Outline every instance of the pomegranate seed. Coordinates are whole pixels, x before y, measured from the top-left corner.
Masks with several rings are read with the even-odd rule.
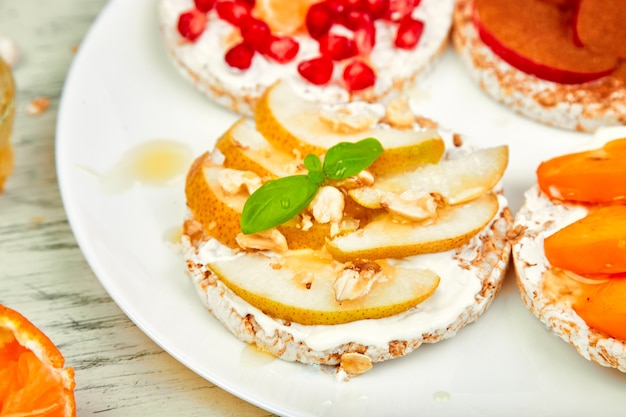
[[[349,10],[361,10],[363,9],[363,5],[362,0],[340,0],[343,4],[346,11]]]
[[[420,0],[389,0],[389,5],[387,10],[385,14],[384,13],[384,18],[391,21],[398,22],[405,16],[412,13],[415,8],[420,2]]]
[[[327,56],[336,61],[338,61],[352,57],[357,54],[357,50],[355,41],[344,36],[329,33],[320,37],[318,41],[320,53],[325,56]]]
[[[195,7],[199,10],[204,13],[208,12],[214,7],[216,0],[194,0]]]
[[[346,10],[345,5],[345,3],[341,0],[326,0],[325,2],[332,16],[336,19],[340,19],[344,14]]]
[[[270,41],[271,31],[267,23],[259,19],[251,17],[244,19],[242,19],[241,26],[240,25],[242,38],[257,51],[264,53]]]
[[[331,79],[334,67],[333,61],[328,57],[322,56],[319,57],[303,61],[298,64],[297,70],[302,77],[313,84],[318,85],[326,85]]]
[[[389,0],[363,0],[363,8],[362,10],[366,13],[374,20],[381,18],[389,7]]]
[[[366,13],[362,11],[354,10],[348,10],[345,14],[342,23],[344,26],[353,31],[361,27],[371,25],[373,22],[372,18]]]
[[[411,15],[407,15],[399,23],[394,43],[396,47],[404,49],[413,49],[418,43],[422,35],[424,28],[424,23],[420,20],[412,18]]]
[[[226,52],[225,56],[225,60],[228,65],[235,68],[242,70],[248,69],[251,65],[253,56],[255,52],[253,48],[245,42],[240,43],[235,45]]]
[[[185,38],[193,42],[204,32],[207,22],[206,14],[194,8],[181,14],[177,23],[178,32]]]
[[[372,68],[365,63],[359,60],[356,60],[345,67],[343,74],[343,79],[349,91],[358,91],[373,86],[376,80],[376,76]]]
[[[306,26],[309,33],[312,38],[317,39],[328,32],[332,25],[331,12],[326,3],[320,2],[312,5],[308,10],[305,19]]]
[[[256,1],[254,0],[240,0],[244,3],[250,6],[250,8],[254,8],[254,7],[256,3]]]
[[[364,23],[360,26],[354,30],[354,38],[356,45],[358,53],[363,56],[368,56],[371,52],[374,47],[376,40],[376,29],[373,21],[368,17],[367,23]]]
[[[240,27],[243,21],[251,16],[251,8],[246,2],[236,0],[234,1],[218,1],[215,6],[216,11],[219,17],[235,26]]]
[[[272,35],[265,52],[268,57],[280,63],[287,63],[294,59],[299,50],[299,45],[297,41],[290,37],[281,37]]]

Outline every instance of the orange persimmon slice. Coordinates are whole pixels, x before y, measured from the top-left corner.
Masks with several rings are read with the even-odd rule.
[[[591,327],[601,331],[616,339],[626,341],[626,301],[626,278],[612,279],[599,284],[589,284],[585,285],[578,300],[573,305],[574,311]]]
[[[0,304],[0,417],[30,416],[47,417],[67,417],[76,415],[74,392],[75,385],[73,368],[64,368],[64,358],[59,350],[46,335],[18,312]]]
[[[585,217],[561,229],[548,237],[544,241],[544,250],[547,258],[552,266],[577,273],[584,276],[604,276],[626,272],[626,205],[612,205],[593,210]]]
[[[551,198],[561,200],[584,203],[610,203],[626,199],[626,138],[612,140],[599,149],[569,154],[556,157],[540,164],[537,170],[538,183],[541,190]]]

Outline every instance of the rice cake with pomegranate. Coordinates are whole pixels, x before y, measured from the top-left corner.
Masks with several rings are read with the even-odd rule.
[[[298,74],[297,63],[319,56],[319,47],[317,41],[301,31],[292,36],[299,44],[298,54],[291,62],[280,64],[257,53],[252,59],[251,66],[245,70],[238,70],[228,65],[224,58],[227,51],[239,37],[238,29],[218,17],[214,9],[209,12],[206,28],[198,38],[192,42],[182,37],[177,28],[179,15],[195,6],[193,0],[161,0],[159,4],[159,18],[162,37],[169,56],[180,73],[205,95],[217,103],[238,113],[250,115],[264,90],[279,79],[291,78],[302,95],[308,99],[325,103],[344,103],[357,98],[371,102],[380,101],[406,91],[431,69],[435,61],[447,46],[452,20],[453,0],[421,0],[411,16],[424,22],[423,31],[416,47],[412,49],[401,49],[393,46],[398,24],[379,19],[375,21],[375,44],[370,55],[361,59],[373,66],[376,78],[374,86],[356,91],[348,91],[340,79],[345,65],[353,59],[348,59],[335,63],[332,82],[322,86],[317,86],[306,81]],[[349,37],[353,36],[349,30],[340,25],[334,25],[331,32]],[[413,0],[401,3],[414,4]]]

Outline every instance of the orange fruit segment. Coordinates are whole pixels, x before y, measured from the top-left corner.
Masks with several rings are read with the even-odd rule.
[[[537,170],[538,183],[541,190],[551,198],[561,200],[585,203],[610,203],[626,199],[626,147],[626,137],[609,142],[599,149],[569,154],[553,158],[540,164]]]
[[[614,205],[593,210],[585,217],[577,221],[547,237],[544,242],[545,255],[552,266],[577,273],[584,276],[615,274],[626,272],[626,238],[624,234],[626,227],[626,205]]]
[[[73,368],[64,368],[64,357],[50,339],[34,325],[18,312],[0,304],[0,417],[30,416],[49,417],[64,417],[76,415],[74,392],[75,385]]]
[[[621,340],[626,341],[626,303],[623,302],[626,298],[626,278],[612,279],[600,284],[589,284],[583,285],[583,290],[577,300],[573,305],[574,310],[589,326],[605,333],[614,338]]]
[[[291,35],[297,32],[303,28],[306,14],[310,6],[320,0],[257,0],[252,13],[258,18],[266,22],[270,27],[272,33],[283,35]]]

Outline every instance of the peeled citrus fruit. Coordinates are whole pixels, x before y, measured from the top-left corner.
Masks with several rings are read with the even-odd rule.
[[[626,303],[623,302],[626,298],[626,278],[611,279],[599,284],[589,284],[585,285],[578,299],[574,304],[573,307],[577,314],[591,327],[602,331],[614,338],[626,341]]]
[[[586,203],[608,203],[626,199],[626,138],[622,138],[607,143],[602,148],[560,156],[541,163],[537,169],[538,183],[542,191],[552,198],[562,200]]]
[[[290,35],[296,32],[304,26],[305,17],[309,7],[319,0],[256,0],[253,12],[258,18],[268,23],[273,33],[284,35]]]
[[[553,266],[585,276],[615,274],[626,272],[626,239],[624,233],[626,229],[626,205],[614,205],[593,210],[585,217],[577,221],[547,237],[544,242],[544,249],[547,258]]]
[[[45,334],[19,313],[0,304],[0,417],[34,416],[45,417],[63,417],[76,415],[74,392],[75,385],[73,368],[64,368],[64,356]]]

